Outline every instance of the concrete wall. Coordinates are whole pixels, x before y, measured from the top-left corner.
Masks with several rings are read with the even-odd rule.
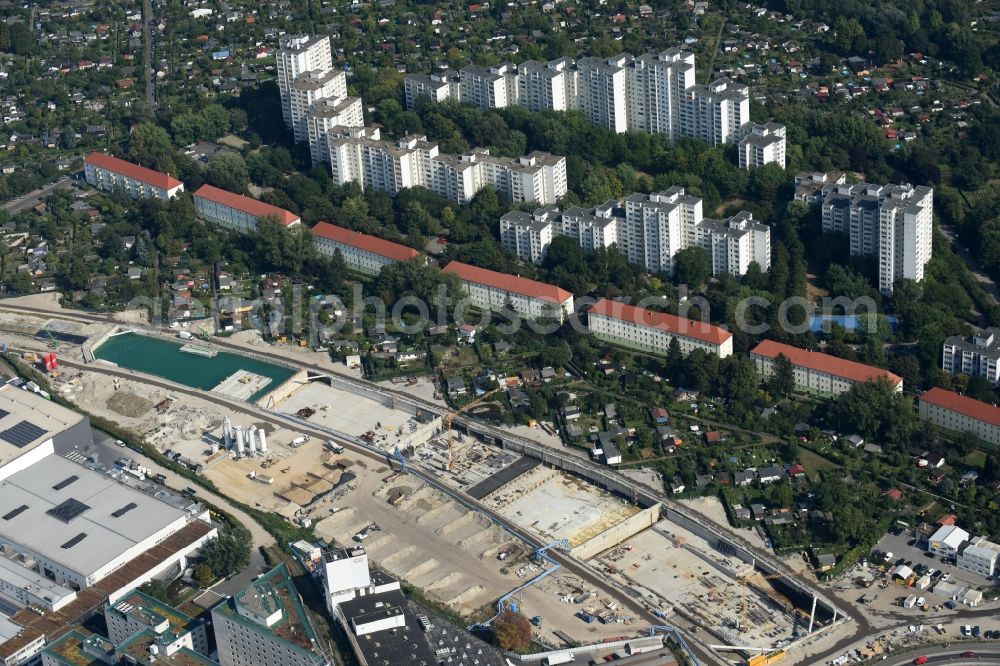
[[[658,503],[626,519],[572,549],[572,556],[582,560],[588,560],[595,556],[599,553],[614,547],[634,535],[652,526],[659,520],[661,505]]]
[[[281,384],[262,396],[254,403],[260,406],[265,406],[271,404],[277,405],[286,399],[300,388],[308,383],[306,378],[308,373],[305,369],[298,372]],[[271,402],[273,397],[273,403]]]

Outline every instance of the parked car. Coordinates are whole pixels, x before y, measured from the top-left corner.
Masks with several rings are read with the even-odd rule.
[[[925,655],[921,655],[914,659],[913,664],[917,665],[926,664],[928,663],[929,657]]]

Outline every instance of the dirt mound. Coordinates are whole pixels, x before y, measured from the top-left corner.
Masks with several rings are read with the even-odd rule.
[[[153,407],[153,403],[145,398],[129,392],[124,391],[120,391],[113,394],[111,398],[107,400],[107,408],[123,416],[131,418],[137,418],[142,416],[148,412]]]

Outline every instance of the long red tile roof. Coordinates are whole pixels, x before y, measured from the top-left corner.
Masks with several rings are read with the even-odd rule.
[[[1000,407],[976,400],[942,388],[936,387],[927,391],[920,397],[921,401],[979,420],[992,425],[1000,427]]]
[[[320,237],[381,256],[396,261],[406,261],[419,256],[418,252],[414,249],[401,244],[351,230],[322,221],[320,221],[312,229],[313,234]]]
[[[167,174],[150,169],[103,153],[94,152],[85,157],[85,163],[120,174],[127,177],[162,189],[169,190],[182,184],[181,181]]]
[[[596,314],[662,330],[673,335],[678,335],[703,341],[716,345],[720,345],[731,338],[732,334],[724,329],[698,321],[680,317],[669,313],[663,313],[637,307],[620,302],[607,299],[601,299],[589,309],[589,314]]]
[[[456,261],[451,261],[442,271],[454,274],[463,280],[503,290],[525,296],[554,303],[560,304],[573,297],[573,294],[556,286],[525,278],[477,267]]]
[[[237,194],[206,184],[196,191],[193,195],[246,213],[258,217],[275,216],[282,225],[288,226],[300,220],[299,216],[287,210],[258,200],[253,198]]]
[[[780,355],[784,355],[793,365],[807,368],[857,382],[875,381],[883,376],[894,385],[901,385],[902,377],[883,369],[819,352],[810,351],[771,340],[764,340],[751,351],[751,355],[757,355],[773,359]]]

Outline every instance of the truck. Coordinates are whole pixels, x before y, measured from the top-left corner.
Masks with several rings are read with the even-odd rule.
[[[294,439],[289,443],[292,448],[297,448],[301,446],[310,440],[310,436],[301,436]]]
[[[253,478],[258,482],[267,485],[271,485],[274,483],[274,479],[272,476],[260,474],[258,474]]]
[[[905,598],[902,604],[903,607],[908,609],[913,608],[916,604],[916,596],[911,594]]]
[[[338,454],[343,453],[344,449],[343,447],[332,440],[328,440],[326,444],[326,448],[331,451]]]
[[[574,657],[573,653],[567,651],[565,652],[560,652],[552,654],[545,658],[545,663],[549,666],[570,663],[574,661]]]
[[[178,333],[178,337],[183,340],[192,340],[194,337],[191,332],[186,330],[183,330]]]

